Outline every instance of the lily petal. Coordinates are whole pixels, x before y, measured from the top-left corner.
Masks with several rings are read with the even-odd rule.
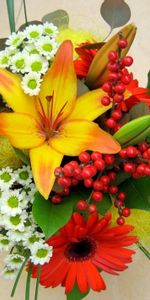
[[[64,41],[59,48],[53,63],[48,72],[44,75],[43,80],[41,86],[40,97],[46,114],[48,113],[47,108],[48,101],[46,97],[50,97],[51,101],[50,100],[49,114],[53,114],[52,115],[53,124],[58,117],[60,121],[68,116],[73,107],[74,106],[77,92],[77,80],[74,68],[73,61],[73,49],[71,41]],[[52,99],[52,95],[53,97],[53,102]]]
[[[27,149],[29,148],[36,147],[40,145],[44,142],[45,138],[45,137],[40,134],[40,130],[38,124],[33,117],[30,116],[25,114],[17,113],[1,113],[0,116],[0,135],[6,136],[9,138],[10,142],[14,147]]]
[[[78,98],[72,112],[67,119],[68,120],[78,119],[82,119],[91,121],[95,119],[106,111],[111,108],[112,105],[110,104],[109,106],[105,106],[101,103],[102,97],[107,95],[106,94],[102,89],[97,89],[92,91],[91,91],[84,94],[79,97]]]
[[[98,125],[93,122],[88,121],[84,120],[73,120],[63,123],[64,124],[59,127],[59,135],[50,139],[49,143],[55,150],[66,155],[73,156],[79,155],[80,153],[81,152],[86,150],[99,151],[103,153],[116,153],[120,151],[120,146],[116,140],[109,134],[100,128],[99,127]]]
[[[52,188],[54,183],[55,179],[54,171],[56,167],[60,166],[63,156],[63,155],[57,152],[48,145],[48,144],[45,143],[41,146],[30,150],[30,157],[33,175],[37,188],[42,195],[47,199]]]
[[[25,94],[22,89],[21,85],[21,81],[20,77],[4,69],[0,69],[0,93],[9,106],[16,112],[21,113],[26,113],[32,115],[32,116],[37,117],[37,113],[34,101],[35,101],[35,98]]]

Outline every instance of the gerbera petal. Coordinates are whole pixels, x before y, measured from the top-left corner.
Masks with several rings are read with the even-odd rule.
[[[21,81],[20,77],[4,69],[0,69],[0,93],[9,106],[16,112],[29,114],[35,117],[38,117],[37,112],[35,106],[35,98],[27,95],[23,92],[23,90],[21,86]]]
[[[105,106],[101,103],[102,97],[106,95],[106,93],[101,89],[97,89],[92,91],[91,91],[82,95],[79,97],[78,98],[75,104],[74,108],[72,112],[69,116],[67,120],[80,119],[87,120],[91,121],[95,119],[106,111],[111,108],[112,105],[110,104],[109,106]]]
[[[81,292],[82,293],[86,293],[88,289],[88,284],[84,268],[83,267],[82,262],[78,262],[77,265],[77,282],[79,289]]]
[[[62,160],[63,156],[63,155],[57,152],[48,145],[48,144],[45,143],[41,146],[30,150],[30,155],[32,170],[34,179],[37,187],[40,193],[47,199],[52,188],[55,180],[55,177],[54,172],[55,168],[59,166]]]
[[[11,144],[15,147],[20,148],[24,148],[26,149],[39,146],[40,145],[44,142],[45,138],[40,134],[40,129],[38,124],[33,117],[30,116],[25,114],[17,113],[1,113],[0,116],[0,135],[3,135],[8,137],[10,141]]]
[[[53,148],[62,153],[66,155],[73,156],[79,155],[80,153],[81,152],[86,150],[99,151],[103,153],[115,153],[119,151],[120,149],[120,145],[114,139],[111,135],[104,131],[96,124],[92,122],[88,121],[79,120],[75,120],[73,121],[69,121],[65,123],[59,127],[59,136],[55,136],[54,138],[50,139],[50,143]]]
[[[44,108],[47,113],[47,97],[53,96],[53,100],[50,104],[50,109],[52,116],[53,122],[58,118],[59,123],[63,119],[67,117],[70,112],[73,108],[75,102],[77,90],[77,81],[73,63],[73,49],[71,41],[64,41],[61,45],[57,53],[53,63],[48,72],[44,75],[43,80],[41,86],[40,97]]]
[[[99,272],[97,270],[95,266],[89,261],[85,261],[83,264],[83,269],[84,267],[87,275],[87,277],[89,284],[89,285],[94,291],[98,291],[105,290],[106,286],[105,287],[105,283]]]
[[[65,292],[66,294],[70,293],[74,286],[76,280],[77,270],[77,263],[75,262],[71,263],[70,262],[70,267],[67,275],[65,285],[66,287]]]

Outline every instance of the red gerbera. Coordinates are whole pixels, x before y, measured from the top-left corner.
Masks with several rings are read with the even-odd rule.
[[[86,43],[82,43],[79,47],[75,48],[75,49],[79,56],[79,59],[75,60],[74,63],[75,70],[78,78],[80,79],[85,78],[87,74],[91,63],[97,52],[97,50],[95,49],[86,49],[82,47],[85,45],[91,44],[88,42]]]
[[[147,88],[139,87],[139,85],[138,80],[132,80],[130,84],[127,86],[127,90],[129,90],[130,91],[132,95],[126,100],[126,105],[129,110],[133,105],[140,103],[141,101],[146,103],[149,107],[150,105],[150,93],[149,95],[148,90]]]
[[[53,256],[49,263],[44,264],[41,269],[40,282],[44,287],[55,287],[60,284],[66,288],[65,292],[68,293],[72,290],[76,283],[82,293],[88,292],[89,287],[95,291],[100,291],[105,289],[106,287],[102,277],[100,274],[100,269],[113,275],[117,275],[119,271],[122,271],[127,268],[126,264],[132,261],[131,257],[135,252],[132,250],[123,248],[132,244],[138,240],[135,236],[127,236],[128,233],[133,230],[133,227],[128,225],[118,226],[111,228],[109,227],[111,216],[112,215],[108,214],[100,220],[97,212],[90,215],[87,221],[78,213],[74,213],[70,221],[65,226],[61,228],[59,234],[54,236],[47,241],[48,244],[53,246]],[[33,268],[32,277],[37,278],[37,267]]]

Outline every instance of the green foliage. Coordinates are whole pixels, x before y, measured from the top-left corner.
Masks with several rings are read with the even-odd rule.
[[[33,215],[36,221],[39,226],[43,231],[47,239],[55,233],[60,228],[66,224],[70,218],[72,214],[75,201],[76,195],[72,194],[71,195],[70,197],[65,197],[62,204],[58,204],[58,205],[52,203],[48,200],[45,200],[39,192],[37,192],[35,196],[35,198],[32,209]]]
[[[105,215],[111,206],[112,204],[111,199],[109,195],[110,194],[105,194],[103,200],[97,203],[98,212],[102,215]]]
[[[126,199],[125,203],[127,207],[132,208],[139,209],[143,210],[150,211],[150,177],[143,177],[139,179],[131,179],[133,178],[128,179],[121,185],[120,186],[120,190],[126,193],[127,196]]]
[[[150,70],[148,73],[148,80],[147,84],[148,94],[150,94]]]
[[[15,32],[15,21],[14,6],[14,0],[8,0],[6,1],[7,5],[7,9],[9,21],[10,28],[11,32]]]
[[[24,153],[26,152],[24,152],[19,149],[14,147],[14,150],[19,159],[27,165],[31,163],[30,162],[29,157]]]
[[[67,296],[67,300],[80,300],[84,298],[88,293],[88,292],[83,294],[83,292],[82,294],[77,286],[76,284],[73,289]]]
[[[46,15],[42,18],[42,22],[44,23],[45,22],[51,22],[59,28],[67,28],[69,24],[69,16],[67,12],[64,10],[61,9],[57,10]]]
[[[150,115],[146,115],[141,117],[140,117],[133,120],[121,127],[114,135],[115,139],[119,142],[121,146],[125,147],[129,145],[134,145],[139,143],[146,139],[150,134]]]
[[[105,0],[102,4],[100,10],[101,15],[106,22],[110,25],[111,29],[111,30],[118,27],[125,25],[129,20],[131,16],[131,12],[129,7],[125,1],[121,0]]]

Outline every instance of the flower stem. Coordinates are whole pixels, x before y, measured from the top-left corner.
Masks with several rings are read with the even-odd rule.
[[[23,0],[23,4],[24,10],[25,21],[26,25],[28,25],[27,14],[26,6],[26,2],[27,1]]]
[[[38,265],[38,274],[36,284],[35,295],[34,300],[38,300],[38,295],[39,287],[40,277],[41,269],[41,265]]]
[[[30,255],[26,256],[26,257],[19,271],[14,284],[11,294],[11,297],[13,297],[15,293],[19,280],[23,270],[28,260]]]
[[[29,300],[30,296],[30,288],[31,276],[32,268],[32,264],[30,264],[29,270],[27,275],[26,286],[25,296],[25,300]]]

